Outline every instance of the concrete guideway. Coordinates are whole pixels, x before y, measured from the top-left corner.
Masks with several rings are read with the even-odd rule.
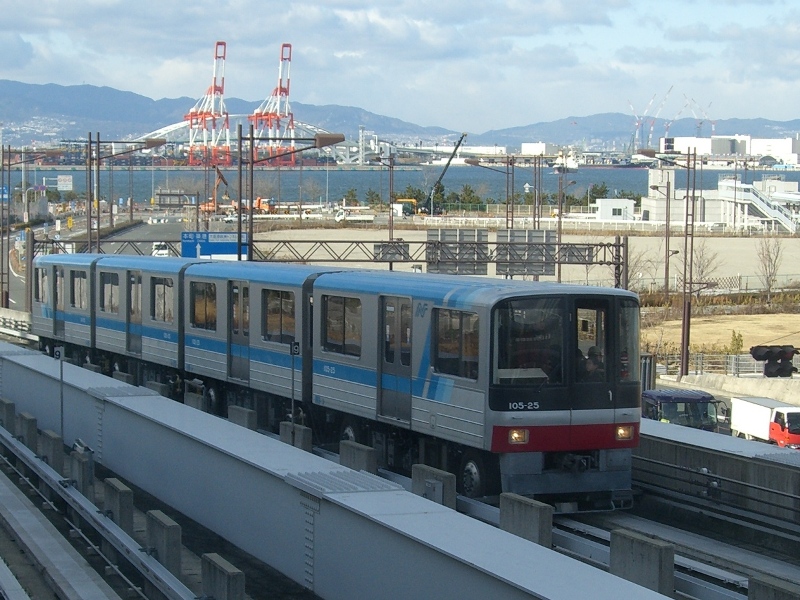
[[[64,365],[65,441],[70,446],[78,436],[96,452],[95,459],[129,481],[325,598],[371,597],[379,588],[382,598],[436,597],[449,598],[488,597],[572,600],[577,597],[616,600],[620,594],[645,600],[663,596],[409,493],[380,478],[356,472],[227,421],[71,365]],[[37,416],[40,429],[60,429],[58,364],[50,358],[9,345],[0,345],[2,372],[0,395],[17,404],[17,409]],[[41,393],[29,394],[33,384]]]

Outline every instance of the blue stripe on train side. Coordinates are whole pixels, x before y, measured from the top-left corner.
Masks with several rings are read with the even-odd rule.
[[[164,341],[173,343],[177,343],[178,339],[177,332],[173,330],[135,324],[130,327],[129,334],[138,335],[145,338]],[[96,324],[97,329],[103,329],[122,333],[126,333],[126,321],[99,317],[98,316]]]
[[[185,337],[185,346],[188,348],[197,349],[216,353],[227,356],[228,350],[228,346],[227,341],[223,340],[203,337],[187,334]]]
[[[314,375],[318,375],[357,384],[366,385],[373,387],[377,386],[377,376],[374,368],[367,368],[314,358],[313,369]]]
[[[85,325],[90,325],[90,319],[89,315],[78,314],[61,310],[57,310],[55,314],[56,319],[67,323],[71,323]]]
[[[292,366],[292,356],[290,353],[288,345],[285,350],[276,350],[251,346],[249,349],[249,355],[250,361],[290,369]],[[302,366],[302,358],[295,355],[294,366],[295,370],[301,370]]]

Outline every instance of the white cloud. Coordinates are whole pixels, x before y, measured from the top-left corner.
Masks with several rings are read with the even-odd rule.
[[[225,69],[226,95],[258,102],[276,86],[281,43],[292,43],[291,99],[305,103],[350,105],[420,124],[477,132],[561,118],[607,112],[630,112],[629,101],[641,112],[655,94],[660,102],[668,88],[674,88],[661,116],[676,113],[689,96],[714,110],[713,118],[761,116],[781,120],[797,117],[793,101],[800,91],[800,29],[795,25],[800,15],[789,0],[711,0],[707,2],[635,0],[505,0],[489,3],[484,0],[404,0],[366,5],[360,0],[283,0],[197,0],[188,2],[97,0],[39,1],[34,12],[26,1],[6,0],[0,19],[1,78],[40,83],[108,85],[154,98],[202,95],[211,82],[214,45],[219,39],[228,42]]]

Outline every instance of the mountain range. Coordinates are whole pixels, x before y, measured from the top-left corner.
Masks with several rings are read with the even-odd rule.
[[[198,100],[187,97],[154,100],[135,93],[88,85],[29,84],[0,79],[0,129],[3,145],[41,145],[67,139],[86,139],[88,132],[102,132],[103,139],[126,139],[139,136],[181,121]],[[482,132],[469,132],[468,145],[502,145],[511,153],[518,151],[521,143],[542,141],[564,146],[576,146],[588,150],[596,149],[628,151],[635,148],[655,147],[668,130],[670,136],[749,135],[758,138],[791,138],[800,132],[800,119],[789,121],[773,121],[765,119],[728,119],[713,121],[685,118],[669,121],[665,119],[635,116],[622,113],[603,113],[587,116],[572,116],[562,119]],[[430,145],[455,141],[462,133],[439,127],[426,127],[387,116],[379,115],[357,107],[330,105],[314,105],[291,102],[295,121],[313,125],[329,131],[344,133],[348,139],[357,140],[361,126],[381,139],[397,143]],[[250,115],[262,103],[228,97],[225,102],[230,115]]]

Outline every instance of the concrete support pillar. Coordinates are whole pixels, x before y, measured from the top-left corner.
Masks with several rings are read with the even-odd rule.
[[[228,406],[228,420],[236,424],[251,430],[256,430],[257,422],[257,415],[256,411],[238,406]]]
[[[290,421],[284,421],[280,423],[280,440],[308,452],[312,452],[312,431],[310,428],[297,424],[292,425]]]
[[[85,497],[91,502],[95,503],[94,490],[94,483],[93,462],[92,457],[86,453],[73,450],[70,454],[70,474],[75,488]]]
[[[12,436],[16,436],[16,421],[15,404],[12,402],[4,399],[0,399],[0,427],[2,427]],[[12,451],[3,447],[2,450],[3,456],[10,459],[13,455]]]
[[[4,399],[0,399],[0,425],[8,431],[12,436],[16,436],[16,423],[15,404],[12,402]]]
[[[102,369],[100,365],[97,365],[89,363],[84,363],[80,365],[82,366],[81,367],[87,370],[97,373],[101,373]]]
[[[674,546],[666,542],[648,537],[634,532],[619,529],[611,532],[610,557],[609,573],[618,576],[668,597],[674,597]]]
[[[357,471],[364,471],[373,474],[377,474],[377,455],[375,449],[371,447],[347,440],[342,440],[339,445],[339,461],[341,465]]]
[[[125,532],[129,535],[133,537],[133,517],[134,513],[133,502],[133,491],[118,479],[114,478],[109,478],[104,480],[104,499],[103,508],[106,515]]]
[[[171,573],[180,579],[181,573],[181,559],[182,533],[180,525],[160,510],[152,510],[147,512],[146,525],[147,546],[150,553]]]
[[[64,463],[64,453],[63,442],[61,436],[50,430],[46,430],[41,433],[39,441],[40,447],[40,454],[50,467],[60,475],[62,476],[65,474]]]
[[[206,597],[212,597],[216,600],[243,600],[245,592],[245,580],[244,573],[216,553],[202,554],[201,561],[202,595]]]
[[[455,475],[423,464],[414,464],[412,467],[412,493],[422,496],[454,510],[456,509],[456,482]]]
[[[119,371],[115,371],[112,373],[112,377],[117,380],[121,381],[130,385],[135,385],[135,378],[133,374],[131,374]]]
[[[191,407],[202,411],[207,412],[207,402],[206,402],[203,394],[199,393],[189,392],[184,392],[184,404]]]
[[[499,527],[503,530],[548,548],[552,548],[553,506],[512,493],[503,493],[500,497],[500,518]]]
[[[169,398],[171,393],[171,388],[169,384],[162,383],[153,381],[149,381],[145,383],[145,387],[152,390],[165,397]]]
[[[25,446],[33,452],[38,454],[38,443],[37,420],[34,416],[27,412],[23,412],[16,415],[16,426],[17,436]]]
[[[758,574],[750,577],[748,587],[748,600],[795,600],[800,598],[800,585],[797,583],[777,578],[763,574]]]

